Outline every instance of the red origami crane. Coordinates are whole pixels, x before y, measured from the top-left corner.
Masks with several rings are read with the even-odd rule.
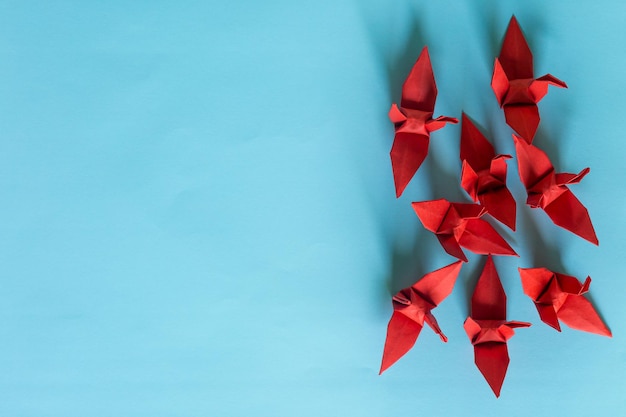
[[[493,147],[467,116],[463,112],[460,152],[460,157],[462,162],[461,185],[475,202],[480,202],[486,209],[489,214],[515,231],[516,211],[516,203],[512,195],[506,186],[506,178],[507,170],[506,159],[510,159],[511,155],[496,155]]]
[[[481,205],[464,203],[452,203],[444,199],[427,201],[413,202],[412,206],[418,217],[426,229],[436,234],[439,241],[447,253],[467,263],[467,259],[461,247],[466,248],[475,253],[482,254],[508,255],[519,256],[489,223],[480,218],[486,213],[486,209]]]
[[[414,345],[422,329],[425,321],[441,338],[443,342],[447,342],[447,338],[442,332],[431,312],[438,305],[450,294],[462,265],[461,260],[425,275],[413,285],[398,292],[392,299],[394,311],[389,322],[380,373],[381,374],[411,349]]]
[[[598,241],[587,210],[566,185],[579,183],[589,171],[587,167],[577,174],[565,173],[556,173],[546,154],[541,150],[513,134],[516,150],[519,174],[522,182],[525,186],[528,194],[527,204],[534,208],[540,207],[545,211],[555,224],[597,245]]]
[[[474,347],[476,365],[498,398],[505,377],[509,362],[507,342],[514,334],[514,328],[529,327],[531,323],[514,321],[506,321],[506,296],[491,256],[489,256],[474,291],[471,302],[471,313],[464,323],[464,328]]]
[[[537,104],[547,93],[549,84],[559,87],[567,88],[566,84],[562,81],[549,74],[535,79],[533,68],[533,56],[515,17],[513,16],[509,24],[502,46],[499,58],[496,58],[492,80],[492,87],[499,104],[504,110],[507,124],[529,143],[533,141],[540,119]]]
[[[583,284],[575,277],[553,272],[545,268],[531,268],[525,269],[519,268],[524,293],[534,301],[542,321],[561,332],[559,321],[574,329],[598,334],[611,337],[611,333],[597,313],[590,301],[585,298],[583,294],[587,292],[592,279],[588,276]]]
[[[442,116],[432,119],[437,93],[436,86],[428,50],[425,46],[403,85],[401,107],[393,104],[389,112],[389,118],[395,125],[395,133],[394,142],[390,153],[397,197],[400,196],[426,157],[428,152],[430,132],[440,129],[447,123],[458,123],[457,118]]]

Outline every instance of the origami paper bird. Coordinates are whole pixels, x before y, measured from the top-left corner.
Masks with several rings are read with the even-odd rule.
[[[480,202],[486,209],[489,214],[513,230],[515,230],[516,212],[516,203],[512,195],[506,186],[506,179],[507,169],[506,160],[512,157],[508,155],[496,155],[493,147],[467,116],[463,112],[460,154],[460,158],[462,162],[461,185],[475,202]]]
[[[441,303],[451,292],[462,265],[461,260],[427,274],[410,287],[402,290],[392,297],[394,311],[389,322],[380,372],[380,375],[411,349],[414,345],[422,329],[425,322],[439,335],[442,341],[447,342],[447,338],[440,329],[436,320],[430,311]]]
[[[507,342],[514,334],[514,328],[529,327],[531,323],[515,321],[506,321],[506,296],[491,256],[489,256],[474,291],[471,301],[471,313],[464,323],[464,328],[474,347],[475,363],[497,397],[499,397],[502,385],[505,378],[509,362]]]
[[[545,268],[518,268],[520,275],[524,292],[534,301],[540,317],[543,322],[561,332],[559,321],[574,329],[611,337],[612,335],[610,331],[599,316],[590,301],[585,298],[583,294],[588,292],[591,280],[588,276],[583,284],[575,277],[553,272]]]
[[[486,209],[479,204],[453,203],[443,199],[429,201],[413,202],[412,207],[425,228],[435,234],[445,251],[449,254],[465,262],[468,261],[461,247],[466,248],[475,253],[482,254],[508,255],[519,256],[491,225],[480,217],[486,213]]]
[[[394,102],[389,112],[389,117],[395,126],[395,133],[394,142],[390,153],[397,197],[400,196],[426,157],[428,152],[430,133],[441,128],[447,123],[458,123],[457,118],[442,116],[432,119],[436,99],[437,91],[431,63],[427,48],[425,46],[403,85],[401,104],[399,108]]]
[[[527,204],[534,208],[542,208],[555,224],[597,245],[599,243],[587,210],[566,185],[579,183],[585,175],[589,172],[589,168],[585,168],[579,174],[563,173],[556,173],[552,164],[545,153],[541,150],[513,134],[516,150],[519,174],[522,182],[525,186],[528,193]]]
[[[501,49],[500,55],[495,61],[492,83],[492,88],[500,105],[504,110],[507,124],[529,143],[533,141],[540,119],[537,104],[547,93],[549,84],[563,88],[567,88],[566,83],[549,74],[535,79],[533,69],[533,56],[515,17],[513,16],[510,21]]]

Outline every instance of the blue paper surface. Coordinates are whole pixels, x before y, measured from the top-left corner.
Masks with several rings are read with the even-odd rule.
[[[625,127],[626,5],[617,1],[574,3],[498,0],[292,2],[291,0],[222,2],[42,2],[2,1],[0,11],[0,416],[417,416],[616,416],[626,408],[626,314],[624,269],[626,200]],[[572,189],[589,210],[600,241],[599,248],[551,224],[545,213],[528,209],[514,162],[509,164],[509,186],[518,201],[518,233],[504,232],[522,258],[497,258],[496,264],[508,295],[509,319],[535,323],[509,341],[511,362],[500,400],[496,400],[473,362],[473,351],[462,326],[482,260],[471,253],[451,296],[434,312],[450,341],[446,344],[426,328],[412,351],[382,376],[378,372],[391,305],[390,295],[427,272],[453,262],[411,211],[410,202],[443,197],[468,201],[460,186],[459,125],[433,133],[430,155],[401,199],[395,199],[389,154],[394,130],[386,115],[421,48],[428,44],[440,93],[435,113],[460,117],[463,109],[480,125],[500,153],[515,153],[510,133],[489,84],[494,60],[511,14],[516,14],[534,53],[536,74],[551,73],[568,83],[569,90],[553,89],[539,105],[542,121],[535,144],[547,151],[558,171],[576,172],[589,165],[592,173]],[[545,266],[578,277],[592,276],[591,298],[613,332],[613,339],[568,330],[558,333],[539,321],[533,302],[522,294],[517,267]]]

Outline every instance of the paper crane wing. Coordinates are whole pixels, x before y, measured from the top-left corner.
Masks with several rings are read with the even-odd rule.
[[[381,374],[409,351],[414,345],[423,327],[422,324],[417,323],[398,311],[394,311],[388,325],[387,333],[380,372]]]
[[[458,241],[460,245],[475,253],[480,254],[489,255],[487,254],[501,255],[518,256],[511,246],[502,237],[489,223],[482,219],[468,219],[465,228]]]
[[[546,213],[555,224],[571,232],[598,246],[599,242],[592,224],[588,211],[570,190],[566,189],[560,196],[548,204],[544,209]]]
[[[509,79],[519,79],[534,78],[533,65],[533,56],[517,20],[514,15],[510,21],[506,32],[499,57],[500,62]]]
[[[491,256],[489,256],[474,290],[471,300],[471,317],[475,320],[506,320],[506,296]]]
[[[589,300],[582,295],[570,295],[566,300],[557,313],[558,318],[569,327],[574,329],[606,336],[611,337],[611,332],[604,323]]]
[[[540,122],[540,117],[538,108],[536,104],[512,104],[503,106],[506,123],[528,143],[532,143]]]
[[[503,343],[488,342],[474,345],[475,363],[479,370],[486,380],[496,396],[499,397],[509,364],[509,358],[507,344]]]
[[[440,304],[452,291],[458,275],[463,263],[460,260],[449,265],[427,274],[411,287],[426,300],[436,306]]]
[[[434,200],[418,202],[413,202],[412,206],[416,214],[426,229],[434,233],[438,231],[441,226],[444,219],[451,207],[451,203],[444,199],[437,199],[439,200]]]
[[[513,135],[516,150],[519,174],[522,182],[528,191],[530,189],[546,176],[554,172],[552,164],[546,154],[541,149],[529,144],[523,139],[515,135]]]
[[[465,113],[462,114],[462,126],[460,152],[460,157],[461,161],[466,160],[472,168],[476,172],[490,168],[491,161],[495,156],[495,152],[493,147]]]
[[[396,132],[395,137],[390,154],[391,158],[393,174],[397,198],[401,195],[423,162],[428,153],[429,141],[429,136],[405,132]]]
[[[424,47],[421,52],[409,75],[403,84],[401,106],[405,108],[420,110],[426,112],[433,112],[437,95],[437,89],[435,81],[431,62],[427,47]]]

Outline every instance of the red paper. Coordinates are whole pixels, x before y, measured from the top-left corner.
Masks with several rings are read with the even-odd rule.
[[[516,211],[516,203],[512,195],[506,186],[506,178],[507,170],[506,159],[510,159],[511,155],[496,155],[493,147],[464,113],[462,119],[462,128],[460,152],[460,157],[462,162],[461,185],[475,202],[480,202],[486,209],[489,214],[515,231]]]
[[[390,153],[397,197],[400,196],[426,157],[428,152],[430,132],[440,129],[447,123],[458,123],[457,118],[442,116],[432,119],[437,93],[432,67],[427,48],[425,46],[403,85],[401,105],[393,104],[389,112],[389,117],[395,126],[395,133],[394,142]]]
[[[491,256],[489,256],[473,293],[471,303],[471,313],[464,323],[464,328],[474,347],[476,365],[498,398],[505,377],[509,362],[507,342],[514,334],[514,328],[529,327],[531,323],[514,321],[506,321],[506,296]]]
[[[529,143],[533,141],[540,119],[537,104],[547,93],[549,84],[563,88],[567,88],[566,83],[549,74],[534,79],[533,62],[533,56],[515,17],[513,16],[510,21],[502,46],[499,58],[496,58],[492,80],[492,87],[499,104],[504,110],[507,124]]]
[[[380,372],[380,375],[411,349],[414,345],[425,322],[439,335],[442,341],[447,342],[447,338],[440,329],[435,318],[430,312],[450,294],[462,265],[462,262],[459,261],[425,275],[411,287],[403,289],[392,298],[394,311],[389,323]]]
[[[579,183],[589,171],[587,167],[577,174],[563,173],[556,173],[546,154],[541,150],[513,134],[516,150],[519,174],[522,182],[525,186],[528,194],[527,204],[534,208],[540,207],[545,211],[555,224],[597,245],[598,241],[587,210],[566,185]]]
[[[480,217],[486,213],[486,209],[479,204],[453,203],[443,199],[418,202],[412,202],[413,208],[425,228],[434,233],[447,253],[463,261],[468,262],[461,246],[475,253],[482,254],[508,255],[519,256],[491,225]]]
[[[598,334],[611,337],[611,333],[598,314],[589,300],[582,295],[587,292],[592,279],[588,276],[583,284],[575,277],[553,272],[545,268],[519,268],[524,293],[534,301],[542,321],[561,332],[559,321],[574,329]]]

